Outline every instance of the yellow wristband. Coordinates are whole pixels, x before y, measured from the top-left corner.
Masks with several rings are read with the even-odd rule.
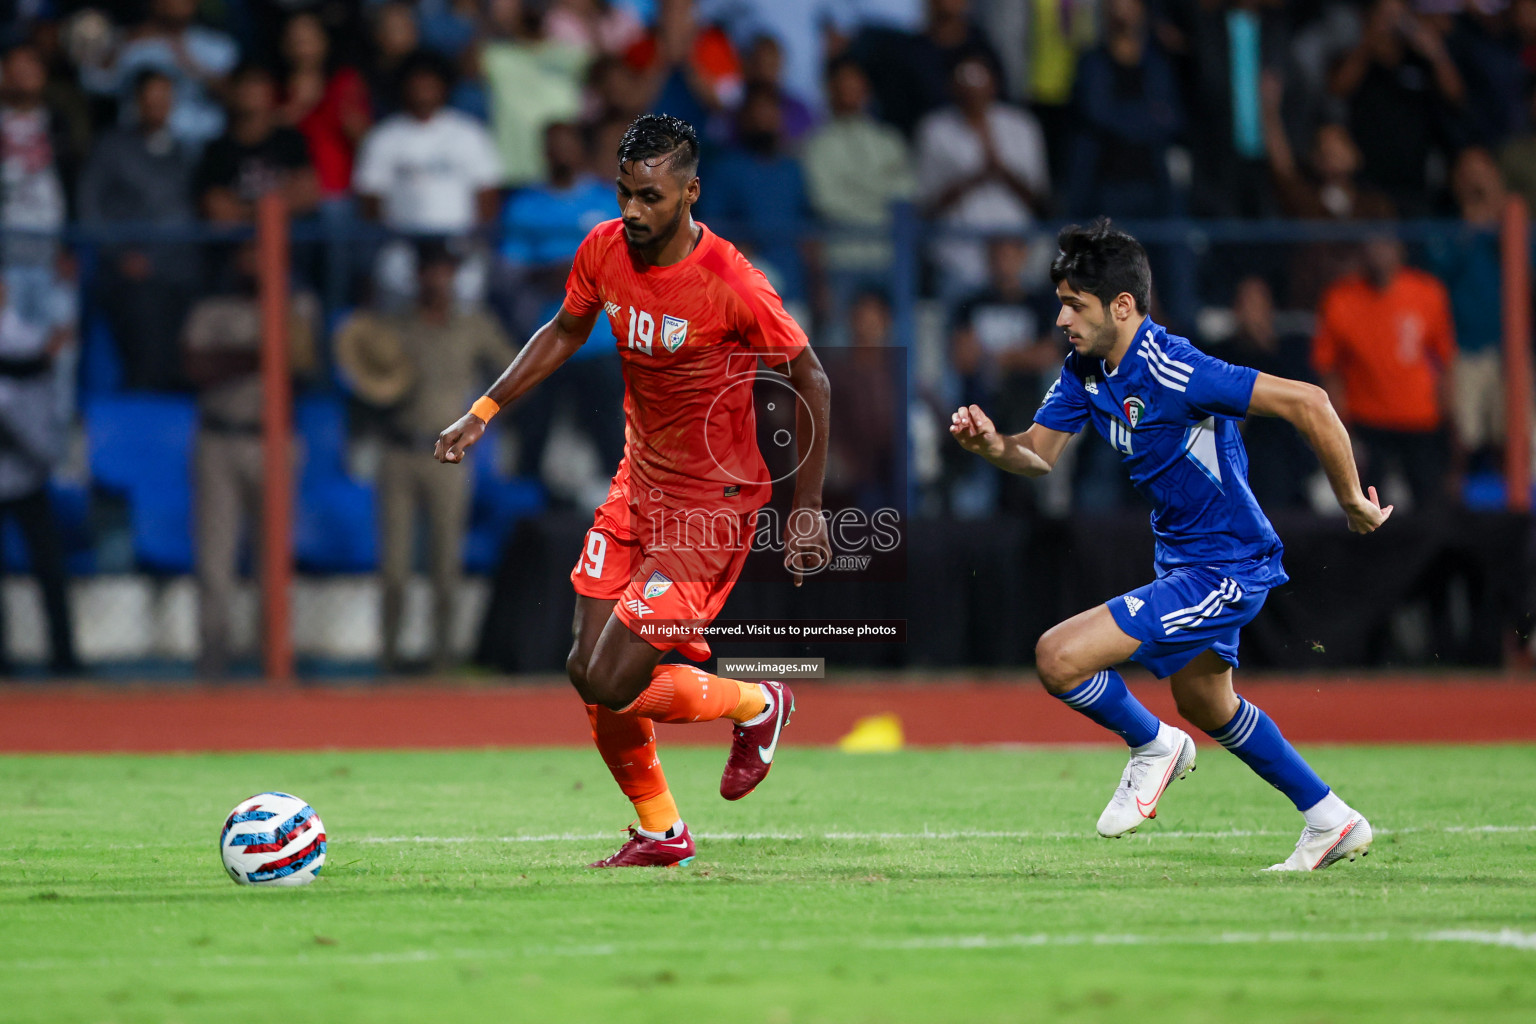
[[[493,417],[499,412],[500,406],[493,400],[485,395],[475,400],[471,407],[470,412],[488,424]]]

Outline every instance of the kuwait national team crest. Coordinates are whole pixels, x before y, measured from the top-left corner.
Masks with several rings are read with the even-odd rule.
[[[1137,427],[1145,412],[1145,403],[1138,397],[1132,396],[1125,399],[1122,407],[1126,420],[1132,429]]]
[[[659,597],[668,591],[673,584],[671,580],[658,571],[654,571],[643,587],[643,597],[649,601]]]
[[[669,353],[674,353],[685,343],[688,329],[688,321],[668,315],[664,315],[662,323],[662,342]]]

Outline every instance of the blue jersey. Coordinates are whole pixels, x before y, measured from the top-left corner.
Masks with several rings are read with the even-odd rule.
[[[1069,433],[1079,432],[1087,419],[1120,454],[1135,488],[1153,504],[1152,525],[1156,541],[1156,568],[1160,576],[1182,567],[1214,567],[1251,589],[1268,589],[1288,580],[1281,565],[1282,544],[1247,485],[1247,457],[1237,424],[1246,415],[1258,370],[1235,366],[1200,352],[1185,339],[1169,335],[1147,317],[1124,360],[1111,372],[1101,360],[1070,353],[1034,420],[1042,426]]]

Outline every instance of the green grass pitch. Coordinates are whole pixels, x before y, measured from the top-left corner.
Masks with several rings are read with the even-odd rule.
[[[0,758],[0,1021],[328,1021],[922,1022],[946,1021],[1477,1022],[1536,1020],[1536,747],[1321,747],[1309,751],[1316,765],[1379,829],[1372,856],[1307,877],[1263,873],[1292,848],[1300,816],[1221,749],[1202,743],[1198,772],[1171,788],[1158,819],[1124,841],[1099,840],[1092,827],[1121,770],[1124,754],[1104,749],[953,749],[861,756],[786,747],[772,777],[747,801],[728,805],[714,793],[725,749],[666,749],[668,775],[699,841],[699,858],[685,869],[590,872],[581,865],[614,850],[629,811],[592,750]],[[331,841],[323,876],[305,890],[256,890],[234,886],[221,871],[215,845],[224,814],[240,799],[268,788],[298,793],[315,805]]]

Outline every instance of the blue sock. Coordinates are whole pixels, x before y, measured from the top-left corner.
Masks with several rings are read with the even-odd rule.
[[[1272,719],[1260,709],[1240,697],[1239,709],[1231,721],[1220,729],[1207,733],[1215,740],[1246,763],[1252,770],[1292,800],[1298,810],[1304,811],[1314,806],[1331,790],[1282,735]]]
[[[1160,725],[1160,720],[1131,695],[1122,678],[1114,669],[1105,669],[1071,690],[1055,695],[1059,700],[1106,728],[1118,734],[1133,748],[1141,746],[1156,738]]]

